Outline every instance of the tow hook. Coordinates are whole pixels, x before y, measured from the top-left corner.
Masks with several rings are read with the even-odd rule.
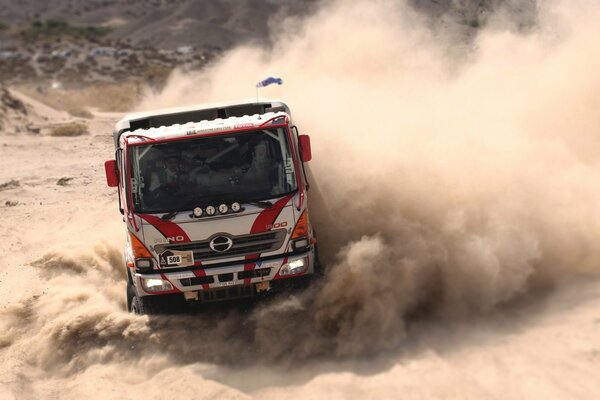
[[[198,291],[185,291],[184,293],[184,297],[186,301],[197,300],[198,300]]]
[[[270,290],[270,283],[269,281],[265,281],[263,282],[259,282],[255,284],[256,293],[267,292]]]

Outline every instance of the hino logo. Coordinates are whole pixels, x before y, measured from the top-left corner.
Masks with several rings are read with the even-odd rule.
[[[218,252],[224,252],[229,250],[233,245],[233,240],[230,238],[226,236],[217,236],[210,241],[209,246],[213,251]]]

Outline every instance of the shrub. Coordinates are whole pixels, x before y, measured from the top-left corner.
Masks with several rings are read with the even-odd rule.
[[[54,127],[49,135],[56,137],[71,137],[80,136],[88,133],[88,128],[85,124],[77,122],[72,122],[74,123],[70,123]]]
[[[42,39],[47,40],[65,37],[70,37],[81,38],[90,40],[102,37],[111,32],[112,28],[104,26],[73,26],[65,21],[57,19],[51,19],[44,21],[35,21],[28,27],[20,30],[19,35],[27,40],[35,40]]]

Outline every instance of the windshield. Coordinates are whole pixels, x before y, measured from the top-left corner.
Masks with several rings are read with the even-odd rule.
[[[225,135],[221,135],[155,144],[132,146],[130,152],[131,189],[135,212],[156,213],[189,209],[226,202],[252,202],[281,196],[298,189],[292,156],[287,138],[286,131],[281,128]]]

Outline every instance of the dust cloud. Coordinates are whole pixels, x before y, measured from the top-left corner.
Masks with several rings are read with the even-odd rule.
[[[255,96],[254,83],[268,75],[281,76],[285,85],[261,89],[261,95],[284,99],[290,106],[301,133],[311,134],[313,150],[310,201],[326,275],[312,290],[245,308],[218,309],[198,315],[138,317],[125,313],[121,255],[111,246],[99,246],[91,253],[53,252],[34,262],[49,288],[40,295],[1,311],[0,346],[16,353],[43,378],[45,371],[53,375],[76,376],[78,381],[110,371],[128,389],[133,382],[151,381],[155,374],[176,375],[169,386],[187,394],[185,383],[200,377],[190,371],[190,365],[254,366],[355,358],[396,351],[410,339],[413,321],[451,321],[481,315],[568,284],[583,276],[596,279],[600,265],[598,205],[600,201],[600,165],[596,156],[600,150],[600,49],[594,39],[600,36],[600,6],[586,1],[544,2],[534,25],[525,34],[501,29],[482,30],[472,41],[460,46],[447,40],[444,30],[429,31],[422,16],[398,1],[340,2],[328,5],[310,19],[281,21],[272,32],[275,44],[272,48],[243,47],[233,50],[201,74],[175,73],[162,93],[149,96],[142,109]]]
[[[312,134],[314,153],[311,200],[322,256],[328,267],[328,278],[308,306],[309,332],[331,336],[333,343],[315,347],[318,353],[325,348],[339,355],[355,355],[397,346],[406,334],[406,316],[414,313],[453,317],[485,312],[528,295],[562,285],[585,274],[597,275],[600,255],[595,244],[600,233],[600,221],[596,218],[600,195],[598,153],[600,149],[600,120],[596,111],[600,105],[600,50],[591,40],[600,33],[596,21],[600,8],[590,2],[543,2],[536,23],[526,34],[497,29],[482,30],[467,50],[445,40],[444,32],[425,29],[420,15],[398,2],[337,2],[298,27],[272,33],[280,39],[273,49],[243,48],[229,53],[203,75],[176,74],[162,94],[148,100],[144,107],[166,106],[222,98],[251,97],[254,82],[264,75],[282,76],[284,86],[263,88],[261,94],[286,99],[302,132]]]

